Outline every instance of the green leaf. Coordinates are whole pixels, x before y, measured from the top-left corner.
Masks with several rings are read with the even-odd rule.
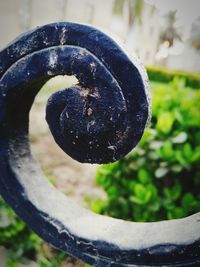
[[[165,176],[168,172],[168,169],[166,168],[161,167],[157,169],[156,168],[155,175],[157,178],[161,178]]]
[[[172,143],[170,141],[166,141],[162,149],[163,156],[167,159],[169,159],[173,156],[174,152],[173,153]]]
[[[179,151],[175,151],[175,157],[178,162],[183,166],[184,166],[184,167],[188,165],[188,163],[184,157],[183,156],[182,152],[178,150]]]
[[[146,204],[149,202],[150,202],[152,195],[152,191],[151,190],[147,190],[144,200]]]
[[[158,212],[160,208],[161,205],[160,202],[155,202],[149,206],[149,209],[154,212]]]
[[[187,144],[185,144],[183,148],[183,152],[184,156],[186,159],[187,160],[190,162],[192,158],[193,154],[193,151],[191,146],[188,142]]]
[[[171,191],[170,195],[171,193],[171,199],[175,201],[180,197],[182,190],[182,188],[180,184],[178,183],[177,183],[172,187]]]
[[[160,141],[154,141],[150,142],[149,148],[150,147],[152,149],[158,149],[162,147],[164,143]]]
[[[157,187],[153,184],[148,184],[146,187],[148,191],[151,191],[151,196],[152,194],[151,199],[154,200],[158,200],[158,191]]]
[[[188,193],[184,194],[184,195],[181,202],[183,207],[186,209],[190,209],[188,208],[196,204],[196,202],[193,195],[191,194],[193,193]]]
[[[165,112],[161,114],[160,115],[157,122],[156,128],[162,132],[166,134],[170,132],[172,129],[173,124],[175,119],[172,113],[168,112]]]
[[[131,196],[130,199],[130,201],[136,204],[140,205],[144,205],[145,204],[144,200],[139,198],[135,196]]]
[[[182,188],[180,184],[178,183],[176,183],[171,189],[166,187],[163,190],[164,195],[169,199],[175,201],[180,197],[182,190]]]
[[[173,171],[177,173],[182,172],[180,171],[184,168],[180,165],[176,164],[172,166],[171,169]]]
[[[163,193],[166,198],[171,199],[171,196],[170,189],[166,187],[163,189]]]
[[[191,160],[192,162],[196,162],[200,161],[200,146],[199,146],[194,150],[196,151],[193,151],[192,159]]]
[[[172,139],[172,142],[177,144],[184,143],[187,139],[187,133],[183,132],[180,132],[177,136]]]
[[[134,192],[137,198],[144,200],[146,192],[146,190],[145,186],[144,186],[141,184],[137,183],[134,188]]]
[[[143,168],[142,168],[138,171],[138,175],[139,181],[143,184],[144,184],[148,183],[151,178],[151,176],[147,170]]]
[[[185,212],[183,208],[179,207],[175,207],[175,208],[167,213],[168,220],[169,219],[177,219],[185,217]]]
[[[113,185],[109,187],[107,191],[107,192],[110,197],[115,196],[117,196],[119,193],[119,189],[115,186]]]

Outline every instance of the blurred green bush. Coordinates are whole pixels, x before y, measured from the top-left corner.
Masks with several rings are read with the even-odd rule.
[[[97,184],[101,186],[107,194],[107,201],[99,200],[91,202],[92,208],[96,212],[119,218],[141,222],[180,218],[194,213],[200,210],[200,91],[185,88],[185,80],[175,78],[170,84],[152,84],[153,101],[151,127],[146,130],[144,135],[138,146],[127,156],[121,160],[113,164],[104,165],[98,169],[96,178]]]
[[[173,81],[167,84],[152,82],[153,96],[153,112],[151,124],[151,128],[147,129],[139,145],[125,158],[113,164],[104,165],[98,169],[96,178],[99,185],[105,189],[108,197],[106,201],[104,200],[91,201],[92,209],[97,212],[119,218],[138,221],[154,221],[168,219],[178,218],[192,214],[200,209],[200,107],[200,91],[185,88],[185,80],[174,78]],[[71,265],[71,259],[65,253],[56,251],[52,249],[45,249],[46,245],[37,235],[32,232],[29,228],[12,210],[0,197],[0,245],[6,247],[8,252],[8,258],[7,267],[19,267],[18,263],[29,259],[37,261],[40,267],[60,267],[69,260]],[[77,262],[75,266],[79,266]]]
[[[173,70],[165,68],[158,66],[148,66],[146,67],[148,74],[149,78],[151,81],[155,81],[164,83],[168,83],[172,81],[175,77],[182,78],[185,80],[185,84],[186,86],[198,89],[200,89],[200,73],[189,73],[191,72]]]
[[[30,229],[14,212],[4,201],[1,197],[0,200],[0,245],[6,247],[8,254],[8,258],[7,267],[15,267],[17,262],[23,261],[24,257],[34,260],[36,259],[37,251],[40,249],[42,241],[37,235],[33,233]]]
[[[59,251],[50,246],[46,243],[29,228],[14,212],[4,200],[0,196],[0,246],[5,246],[7,254],[7,258],[6,267],[19,267],[20,262],[25,266],[29,266],[28,262],[33,261],[37,262],[39,267],[61,267],[65,265],[70,261],[69,265],[76,261],[68,256],[65,252]],[[84,266],[77,262],[76,266]],[[0,260],[0,266],[2,267],[1,262],[1,257]]]

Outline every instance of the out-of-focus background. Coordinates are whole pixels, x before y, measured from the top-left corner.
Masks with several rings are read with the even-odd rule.
[[[81,23],[91,24],[103,30],[119,39],[128,47],[131,52],[135,51],[145,65],[160,65],[175,69],[181,69],[191,71],[200,71],[200,56],[199,52],[200,24],[200,4],[198,0],[193,0],[189,1],[185,0],[171,0],[167,1],[161,0],[82,0],[12,0],[5,1],[0,0],[0,16],[1,30],[0,47],[2,48],[14,38],[23,32],[38,26],[57,21],[69,21]]]
[[[47,177],[58,189],[69,196],[80,204],[98,213],[128,220],[143,222],[179,218],[190,215],[200,210],[200,59],[200,0],[194,0],[48,0],[0,0],[0,49],[4,48],[13,39],[23,32],[38,26],[57,21],[69,21],[93,25],[104,31],[126,47],[130,54],[135,53],[146,67],[149,76],[153,103],[152,108],[152,120],[143,137],[138,147],[125,158],[115,163],[99,167],[94,165],[84,164],[79,164],[63,153],[55,143],[48,129],[45,119],[45,103],[53,91],[69,86],[77,80],[73,77],[56,77],[49,81],[37,96],[30,115],[30,136],[32,149],[35,156]],[[88,266],[61,252],[57,251],[43,241],[27,227],[25,223],[19,219],[4,201],[0,197],[0,267],[78,267]]]

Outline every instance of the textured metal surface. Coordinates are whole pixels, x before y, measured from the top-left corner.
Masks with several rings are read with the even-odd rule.
[[[55,23],[38,28],[21,36],[12,43],[0,53],[0,192],[5,199],[22,218],[29,224],[31,228],[47,241],[76,257],[96,266],[200,266],[200,230],[199,213],[184,219],[153,223],[137,223],[124,221],[97,215],[80,207],[59,192],[46,180],[33,158],[29,147],[28,132],[29,112],[35,96],[47,80],[58,75],[75,75],[80,83],[70,88],[59,91],[49,97],[46,110],[46,118],[56,143],[71,157],[81,162],[99,163],[112,162],[122,157],[132,150],[141,138],[149,116],[149,105],[146,75],[135,59],[130,60],[118,45],[103,33],[91,27],[70,23]]]

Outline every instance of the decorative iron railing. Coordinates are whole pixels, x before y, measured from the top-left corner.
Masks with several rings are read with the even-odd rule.
[[[150,112],[150,105],[148,95],[148,80],[144,70],[135,59],[130,59],[122,49],[111,39],[103,33],[92,27],[69,23],[57,23],[47,25],[26,33],[10,44],[0,54],[0,193],[20,217],[24,219],[30,227],[44,239],[60,249],[95,266],[200,266],[200,213],[183,219],[151,223],[135,223],[98,215],[80,207],[54,188],[44,177],[31,154],[28,135],[29,111],[36,95],[46,81],[57,75],[74,75],[79,79],[79,84],[67,89],[56,92],[48,100],[46,111],[46,118],[56,143],[69,155],[80,162],[99,163],[113,162],[126,155],[139,141],[147,123]]]

